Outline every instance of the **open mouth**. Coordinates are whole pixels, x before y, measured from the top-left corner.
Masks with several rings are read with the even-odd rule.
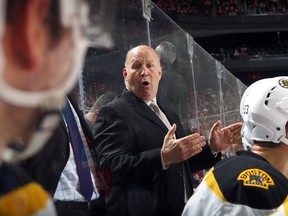
[[[147,81],[143,81],[142,84],[144,86],[148,86],[150,83]]]

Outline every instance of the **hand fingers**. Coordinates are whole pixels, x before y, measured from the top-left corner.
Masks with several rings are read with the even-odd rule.
[[[234,130],[230,132],[232,137],[234,138],[239,137],[241,137],[241,128],[237,128],[239,129],[234,129]]]
[[[230,131],[232,132],[236,131],[237,132],[241,130],[242,126],[242,122],[237,122],[239,123],[236,123],[230,126]]]
[[[198,154],[202,151],[202,148],[198,148],[198,149],[192,151],[188,154],[187,155],[186,160]]]
[[[203,136],[201,136],[197,138],[192,140],[189,142],[184,144],[183,146],[184,150],[184,154],[186,158],[187,159],[194,156],[202,151],[202,147],[206,145],[205,141],[205,137]]]
[[[223,132],[224,130],[224,135],[230,137],[231,139],[235,136],[236,136],[240,135],[242,126],[242,123],[240,122],[238,123],[236,123],[232,125],[230,125],[222,129]]]
[[[215,123],[214,124],[211,129],[211,131],[218,130],[219,129],[221,125],[221,121],[219,120]]]
[[[241,136],[239,137],[234,138],[234,144],[241,144],[242,142],[242,137]]]
[[[196,133],[196,134],[189,135],[178,140],[178,144],[183,145],[184,148],[190,149],[194,147],[195,145],[195,148],[201,148],[206,145],[205,141],[205,137],[204,136],[200,136],[200,135]]]
[[[189,135],[179,139],[174,139],[169,141],[169,137],[171,138],[173,129],[170,129],[165,138],[165,143],[170,143],[170,145],[168,145],[168,144],[164,146],[164,149],[169,147],[169,153],[174,152],[171,160],[173,164],[176,161],[182,161],[187,159],[197,154],[202,151],[202,147],[206,145],[204,136],[201,136],[197,133]]]
[[[242,139],[241,133],[237,133],[233,135],[234,140],[237,140]]]
[[[238,143],[242,142],[242,138],[241,133],[234,133],[236,134],[231,134],[230,138],[230,142],[233,143]]]
[[[185,145],[186,144],[191,143],[189,142],[194,141],[200,138],[201,137],[203,138],[200,139],[203,139],[204,138],[205,141],[205,138],[204,136],[199,136],[201,135],[197,133],[193,133],[195,134],[191,134],[186,136],[179,139],[178,138],[178,142]]]
[[[165,139],[168,138],[169,139],[173,139],[175,133],[177,128],[176,124],[173,124],[167,133],[165,137]]]

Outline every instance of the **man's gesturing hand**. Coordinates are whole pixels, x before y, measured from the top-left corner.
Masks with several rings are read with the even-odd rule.
[[[221,127],[221,121],[218,120],[213,126],[211,130],[210,131],[209,137],[210,143],[210,148],[211,150],[216,152],[223,151],[230,147],[234,144],[242,144],[242,139],[241,132],[242,124],[241,122],[235,123],[223,128],[219,128]]]
[[[177,163],[181,162],[201,152],[202,151],[202,147],[205,146],[205,137],[201,136],[197,133],[189,135],[179,139],[174,139],[174,135],[176,130],[176,124],[173,124],[172,126],[166,135],[164,139],[163,145],[162,148],[162,155],[165,166],[169,166],[170,164]]]

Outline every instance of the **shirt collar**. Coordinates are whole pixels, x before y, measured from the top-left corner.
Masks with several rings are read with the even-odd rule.
[[[149,101],[145,101],[144,99],[144,101],[149,107],[151,103],[153,100],[158,106],[156,96],[155,98]],[[126,89],[131,92],[127,86],[126,85]]]
[[[144,101],[149,107],[151,103],[153,100],[157,105],[157,101],[155,97],[154,99],[153,99],[149,101]]]

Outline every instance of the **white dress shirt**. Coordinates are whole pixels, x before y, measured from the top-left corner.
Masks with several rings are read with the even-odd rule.
[[[54,200],[67,201],[76,201],[80,202],[87,201],[86,199],[81,193],[79,178],[77,173],[76,166],[75,156],[72,147],[71,143],[69,142],[70,155],[66,165],[64,169],[61,174],[60,179],[58,183],[56,191],[53,198]],[[99,195],[96,188],[95,177],[96,175],[93,160],[91,156],[87,142],[78,117],[75,111],[71,105],[70,105],[72,109],[81,137],[83,141],[85,151],[90,169],[91,177],[94,188],[91,200],[98,199]],[[66,120],[63,117],[64,121]]]

